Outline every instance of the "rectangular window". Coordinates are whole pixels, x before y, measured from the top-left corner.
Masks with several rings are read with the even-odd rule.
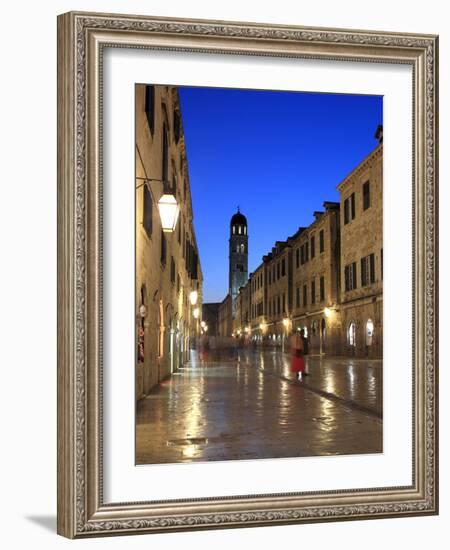
[[[309,260],[309,244],[308,240],[305,244],[305,262],[308,262]]]
[[[355,193],[352,193],[350,199],[351,197],[351,218],[354,219],[355,219],[355,214],[356,210],[355,205]]]
[[[370,205],[370,183],[371,182],[367,181],[363,184],[363,210],[369,209]]]
[[[375,282],[375,257],[373,253],[368,256],[361,258],[361,286],[366,286]]]
[[[181,133],[181,119],[180,114],[178,110],[174,110],[174,135],[175,141],[178,145],[178,143]]]
[[[324,252],[324,232],[322,229],[319,234],[319,245],[320,253]]]
[[[155,87],[152,85],[147,85],[145,88],[145,111],[150,131],[153,135],[154,129],[154,109]]]
[[[314,279],[311,283],[311,304],[315,304],[316,298],[315,294],[316,292],[315,284],[315,280]]]
[[[166,264],[167,246],[166,238],[163,231],[161,229],[161,253],[160,258],[161,264],[165,265]]]
[[[311,258],[312,260],[315,256],[315,236],[312,236],[310,242],[310,246]]]
[[[369,257],[370,273],[370,283],[373,284],[375,283],[375,256],[373,252]]]
[[[298,247],[296,250],[296,268],[299,268],[300,262],[300,250]]]
[[[281,265],[281,276],[284,277],[285,275],[285,260],[283,257]]]
[[[281,305],[280,296],[278,296],[277,299],[277,314],[280,314],[281,309]]]
[[[277,265],[277,281],[280,277],[280,262],[278,262]]]
[[[304,285],[303,288],[303,306],[306,306],[307,304],[307,285]]]
[[[297,287],[296,290],[296,306],[297,308],[300,307],[300,287]]]
[[[177,237],[178,239],[178,243],[181,244],[181,228],[182,220],[181,222],[181,217],[180,215],[178,222],[178,233]]]
[[[368,272],[367,265],[367,257],[363,257],[362,259],[361,257],[361,286],[363,287],[367,285],[367,270]]]
[[[304,247],[303,244],[300,248],[300,260],[302,266],[305,262]]]
[[[320,300],[321,302],[325,300],[325,283],[324,276],[321,276],[320,279]]]
[[[149,237],[151,236],[152,232],[152,198],[151,193],[146,183],[144,183],[143,188],[143,225],[146,232]]]
[[[344,271],[345,277],[345,290],[348,291],[352,290],[357,288],[356,273],[356,264],[354,261],[353,263],[346,266]]]
[[[344,200],[344,224],[348,224],[349,222],[349,200],[348,198]]]
[[[176,271],[175,262],[173,256],[171,256],[171,266],[170,273],[171,281],[174,285],[175,283],[176,275]]]
[[[282,312],[285,313],[286,309],[285,304],[286,306],[285,301],[285,294],[283,294],[282,299]]]
[[[171,185],[172,192],[175,196],[176,194],[177,184],[177,180],[175,164],[173,162],[172,164],[172,187]]]
[[[168,182],[169,162],[169,155],[168,146],[169,146],[167,129],[164,123],[163,130],[163,138],[162,161],[162,179],[165,183]]]

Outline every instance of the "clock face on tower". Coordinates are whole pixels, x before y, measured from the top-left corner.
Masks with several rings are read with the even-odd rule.
[[[248,278],[248,232],[247,219],[240,211],[238,206],[237,212],[232,217],[230,223],[229,254],[229,292],[232,302],[232,313],[234,318],[236,309],[236,301],[240,287],[245,286]]]

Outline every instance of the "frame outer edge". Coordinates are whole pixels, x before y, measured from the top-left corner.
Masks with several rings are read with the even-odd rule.
[[[160,18],[72,12],[58,16],[58,534],[71,538],[152,532],[245,527],[260,525],[365,519],[436,514],[438,509],[437,476],[437,359],[437,316],[438,278],[437,271],[437,94],[437,37],[364,31],[320,29],[299,31],[300,27],[278,27],[274,25],[226,22],[219,26],[212,21],[180,20]],[[286,44],[290,41],[339,45],[370,46],[379,54],[383,47],[395,48],[400,56],[403,51],[428,52],[427,64],[421,67],[428,82],[427,91],[420,85],[421,112],[427,121],[416,128],[425,142],[420,152],[419,172],[424,172],[428,160],[426,184],[421,190],[428,203],[421,208],[430,216],[418,224],[426,244],[420,248],[427,261],[419,276],[428,279],[426,305],[419,314],[427,330],[421,337],[421,356],[426,366],[421,374],[428,386],[421,389],[416,405],[422,411],[418,423],[422,455],[417,473],[421,488],[416,502],[389,501],[384,503],[321,505],[305,510],[253,510],[213,514],[196,512],[179,516],[179,509],[164,517],[147,517],[145,507],[139,508],[131,519],[120,506],[111,510],[116,517],[106,517],[97,521],[93,513],[101,498],[101,488],[95,487],[96,496],[92,493],[99,470],[89,472],[89,467],[98,456],[92,445],[97,446],[101,428],[92,415],[92,396],[85,384],[96,380],[98,366],[91,363],[96,354],[96,343],[90,340],[93,326],[85,316],[93,312],[86,300],[92,301],[93,274],[91,263],[97,228],[89,226],[91,216],[98,206],[94,188],[89,191],[92,163],[88,162],[93,135],[87,136],[86,129],[90,127],[85,94],[89,78],[85,71],[88,29],[121,31],[125,28],[134,33],[142,31],[171,36],[212,37],[264,40],[268,38]],[[423,489],[428,489],[428,495],[423,495]]]
[[[74,382],[74,325],[72,314],[74,310],[73,289],[74,279],[73,268],[74,242],[74,230],[73,226],[74,214],[72,193],[75,187],[73,164],[75,144],[74,139],[74,91],[72,79],[74,63],[73,49],[71,45],[74,36],[72,18],[69,13],[57,17],[57,89],[58,93],[57,116],[58,149],[57,162],[57,224],[58,228],[57,249],[57,389],[57,533],[68,538],[75,537],[75,475],[74,406],[76,400]]]

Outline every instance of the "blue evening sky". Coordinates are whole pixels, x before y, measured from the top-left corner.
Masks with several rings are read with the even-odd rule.
[[[314,210],[322,210],[323,201],[339,201],[339,196],[335,186],[378,144],[374,136],[378,124],[382,123],[382,97],[368,96],[251,90],[179,87],[194,214],[194,224],[204,280],[203,291],[203,302],[221,302],[228,292],[228,244],[230,219],[239,206],[242,213],[247,217],[249,238],[249,274],[261,263],[262,256],[270,251],[276,240],[284,240],[300,227],[312,223]]]

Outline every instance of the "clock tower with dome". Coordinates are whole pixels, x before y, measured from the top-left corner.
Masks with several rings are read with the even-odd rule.
[[[240,211],[238,206],[236,213],[232,217],[230,223],[229,254],[229,295],[231,296],[232,308],[232,316],[235,317],[236,309],[236,301],[240,288],[246,285],[248,278],[248,232],[247,219]]]

